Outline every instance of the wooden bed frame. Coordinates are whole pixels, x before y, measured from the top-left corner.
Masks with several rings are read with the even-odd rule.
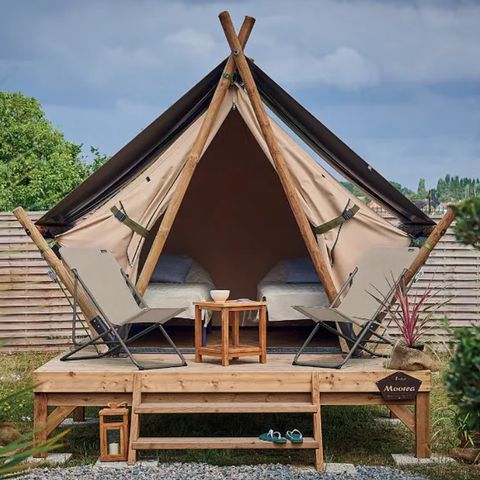
[[[37,443],[45,441],[48,436],[69,414],[81,419],[83,408],[87,406],[105,406],[110,402],[126,402],[132,409],[129,449],[129,463],[135,463],[137,450],[160,449],[273,449],[298,448],[315,450],[315,467],[321,471],[324,466],[321,427],[321,405],[386,405],[415,435],[415,453],[418,458],[428,458],[430,454],[429,398],[431,387],[431,373],[427,371],[407,372],[422,382],[415,401],[385,402],[379,392],[376,382],[394,372],[383,368],[383,359],[352,359],[341,371],[291,366],[291,355],[270,355],[268,364],[259,364],[256,357],[246,357],[227,368],[220,365],[218,360],[202,363],[194,363],[192,355],[187,355],[188,366],[163,370],[139,371],[125,358],[67,362],[60,362],[58,357],[48,362],[34,372],[34,420]],[[141,437],[139,433],[139,415],[169,413],[187,414],[192,413],[270,413],[274,412],[287,414],[300,412],[312,414],[314,436],[306,438],[302,445],[275,445],[250,437],[185,438],[181,437]],[[409,404],[415,407],[413,412],[408,408]]]

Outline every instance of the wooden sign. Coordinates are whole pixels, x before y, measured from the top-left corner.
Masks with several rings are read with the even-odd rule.
[[[414,400],[418,392],[422,382],[416,378],[413,377],[402,372],[396,372],[376,382],[378,388],[384,400]]]

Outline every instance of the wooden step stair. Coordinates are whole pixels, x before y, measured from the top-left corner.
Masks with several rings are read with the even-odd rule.
[[[140,437],[133,443],[132,448],[138,450],[147,449],[315,449],[319,448],[319,442],[310,437],[305,437],[303,444],[294,444],[288,441],[284,444],[276,444],[269,442],[263,441],[256,437]]]
[[[209,393],[214,394],[218,393],[213,386],[211,392],[202,390],[202,397],[205,401],[179,402],[142,402],[142,373],[134,374],[133,382],[130,438],[128,452],[128,464],[135,463],[137,450],[163,449],[311,449],[315,451],[315,464],[318,470],[323,470],[323,454],[321,430],[319,378],[318,373],[312,373],[311,392],[311,401],[267,402],[228,402],[208,401]],[[308,413],[313,415],[313,437],[305,437],[302,444],[293,444],[288,441],[284,444],[277,444],[260,440],[258,437],[141,437],[139,432],[140,416],[146,414],[197,414],[200,413],[215,413],[219,414],[238,413],[262,414],[267,413]],[[148,393],[157,393],[149,390]]]
[[[311,403],[303,402],[265,402],[261,403],[257,402],[200,402],[178,403],[142,403],[133,408],[135,414],[141,414],[192,413],[315,413],[317,407]]]

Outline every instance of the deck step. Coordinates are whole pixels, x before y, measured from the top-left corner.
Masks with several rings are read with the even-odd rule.
[[[313,403],[304,402],[265,402],[261,403],[257,402],[202,402],[180,403],[168,403],[142,403],[134,408],[134,412],[138,414],[190,413],[315,413],[317,408]]]
[[[280,449],[284,448],[289,449],[315,449],[319,448],[319,442],[310,437],[305,437],[303,444],[293,444],[289,441],[285,444],[276,444],[269,442],[262,441],[256,437],[140,437],[131,443],[134,450],[165,449]]]

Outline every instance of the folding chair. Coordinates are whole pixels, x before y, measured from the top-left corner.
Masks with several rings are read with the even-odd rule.
[[[174,367],[187,365],[184,357],[165,330],[162,324],[181,313],[186,308],[149,308],[139,293],[111,254],[105,250],[89,248],[63,247],[59,250],[62,259],[74,276],[74,289],[72,331],[74,346],[71,351],[61,357],[62,361],[94,359],[110,356],[117,356],[122,350],[140,370]],[[144,363],[137,360],[129,349],[128,345],[151,332],[158,328],[181,361],[174,363]],[[78,317],[76,310],[77,301],[76,299],[79,286],[83,289],[97,310],[99,315],[90,322],[98,334],[81,343],[75,342],[75,328]],[[147,328],[131,337],[127,337],[131,325],[151,323]],[[75,355],[80,351],[92,346],[97,350],[97,354]],[[103,343],[109,348],[101,353],[97,346]]]
[[[361,349],[371,355],[377,355],[366,346],[367,342],[373,344],[393,344],[385,335],[378,332],[384,313],[384,307],[374,297],[379,297],[388,301],[392,301],[396,285],[402,280],[407,268],[412,262],[418,252],[418,248],[400,247],[381,247],[367,252],[361,258],[358,265],[350,275],[328,307],[310,307],[294,306],[295,309],[314,321],[316,325],[294,358],[293,365],[299,365],[326,368],[342,368],[351,357],[358,354]],[[345,340],[349,349],[342,361],[338,363],[329,363],[310,361],[299,361],[300,357],[321,326]],[[337,328],[326,322],[333,322],[337,324]],[[354,330],[354,325],[358,327],[358,334]],[[337,306],[343,295],[341,303]]]

